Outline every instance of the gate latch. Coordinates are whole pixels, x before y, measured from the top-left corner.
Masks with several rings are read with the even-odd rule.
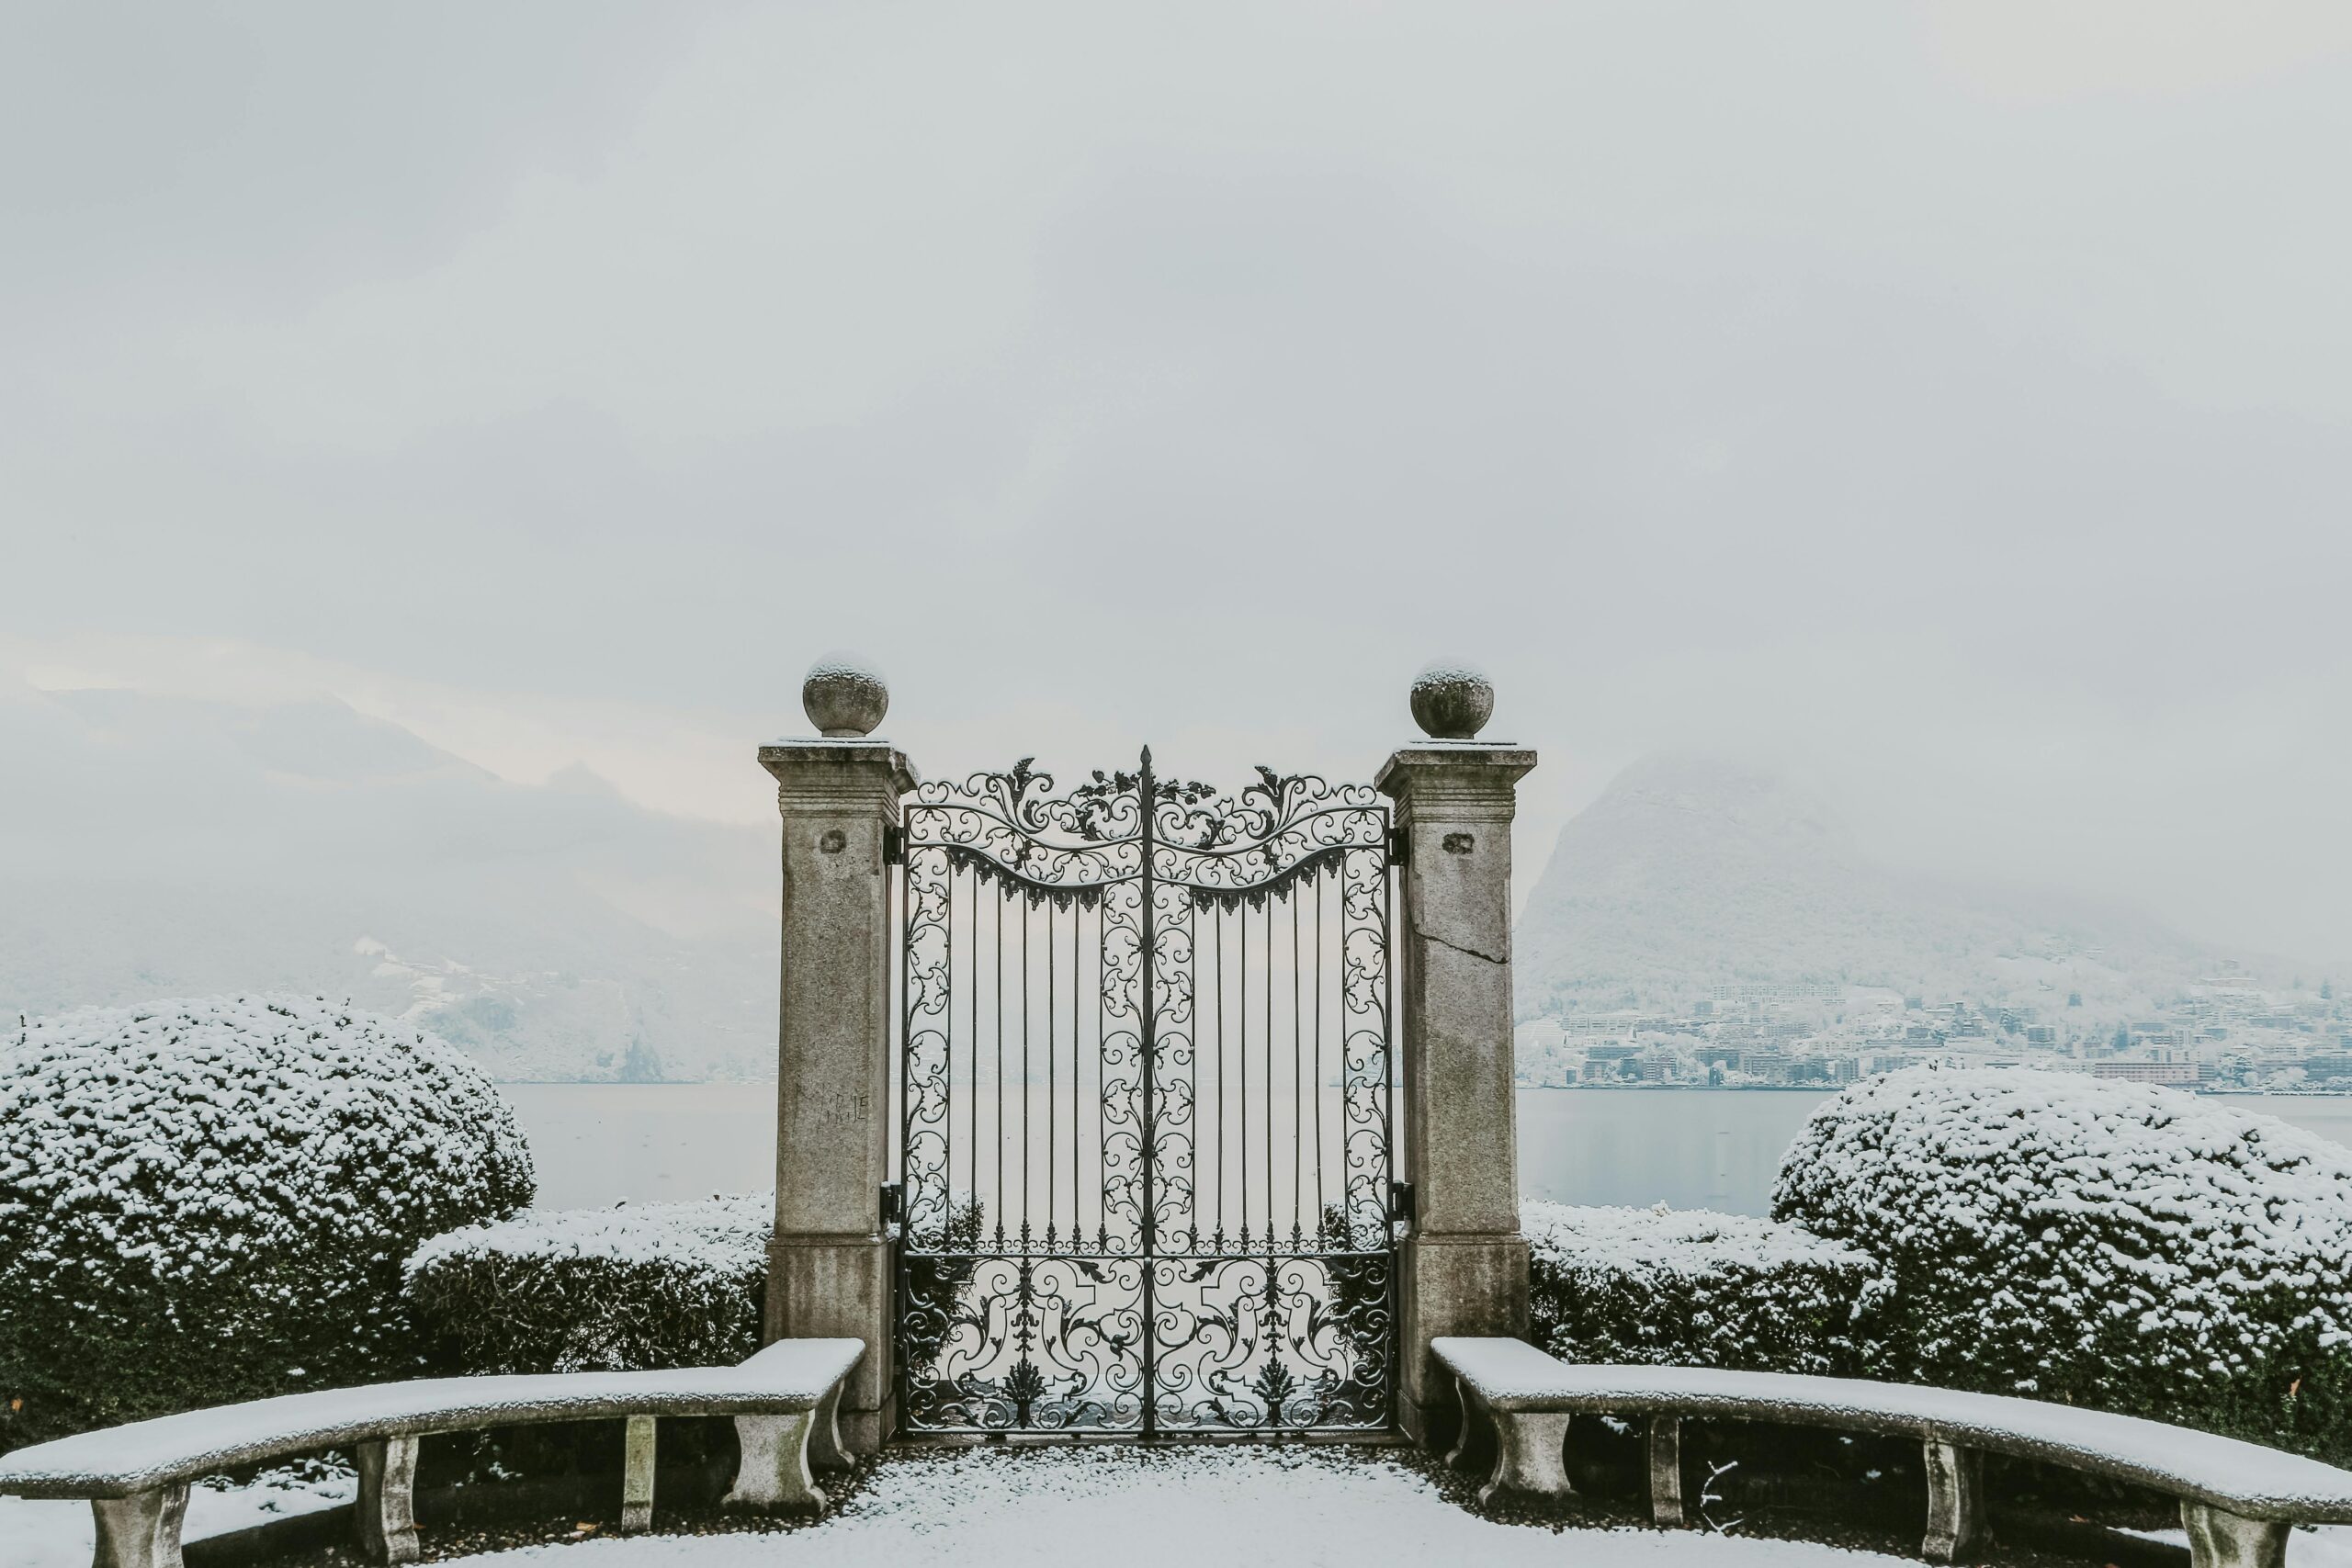
[[[1392,1222],[1411,1223],[1415,1217],[1415,1194],[1413,1185],[1406,1181],[1392,1181],[1390,1185],[1389,1202],[1389,1215]]]

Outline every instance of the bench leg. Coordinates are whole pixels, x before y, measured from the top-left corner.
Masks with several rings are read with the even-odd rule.
[[[420,1438],[413,1435],[359,1443],[356,1452],[359,1485],[355,1513],[357,1542],[369,1561],[380,1564],[401,1564],[419,1562],[421,1551],[413,1512],[413,1486]]]
[[[852,1469],[854,1461],[842,1442],[838,1424],[838,1411],[845,1380],[835,1383],[820,1403],[814,1413],[808,1442],[809,1460],[815,1468],[836,1471]]]
[[[624,1534],[650,1530],[655,1485],[657,1418],[650,1415],[633,1415],[627,1418],[622,1503],[619,1529]]]
[[[1980,1455],[1973,1450],[1929,1438],[1922,1445],[1928,1492],[1928,1521],[1921,1554],[1930,1562],[1948,1563],[1957,1562],[1978,1544],[1984,1533]]]
[[[825,1506],[825,1495],[816,1484],[808,1461],[816,1411],[799,1413],[738,1415],[735,1419],[741,1451],[737,1478],[721,1506],[729,1508],[779,1512],[819,1512]]]
[[[96,1529],[95,1568],[182,1568],[181,1534],[187,1501],[187,1485],[179,1483],[119,1499],[93,1499]]]
[[[2193,1568],[2284,1568],[2287,1544],[2292,1525],[2282,1521],[2254,1520],[2232,1515],[2208,1505],[2184,1499],[2180,1504],[2181,1517],[2189,1540]]]
[[[1488,1458],[1495,1440],[1493,1424],[1467,1383],[1456,1379],[1455,1382],[1460,1411],[1460,1416],[1453,1446],[1445,1456],[1445,1463],[1457,1472],[1471,1472]]]
[[[1573,1493],[1565,1467],[1564,1450],[1570,1417],[1568,1413],[1490,1411],[1498,1439],[1498,1457],[1493,1475],[1478,1495],[1481,1504],[1487,1504],[1505,1492],[1527,1493],[1555,1498],[1565,1498]]]
[[[1647,1450],[1650,1500],[1654,1524],[1662,1529],[1679,1529],[1686,1524],[1682,1489],[1680,1417],[1668,1414],[1653,1414],[1647,1420]]]

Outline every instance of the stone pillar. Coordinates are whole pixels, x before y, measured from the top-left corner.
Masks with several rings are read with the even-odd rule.
[[[1426,1445],[1449,1435],[1455,1415],[1449,1383],[1427,1348],[1441,1335],[1510,1336],[1525,1332],[1529,1313],[1528,1245],[1519,1229],[1510,878],[1516,782],[1536,765],[1534,751],[1473,739],[1491,711],[1492,687],[1468,667],[1448,661],[1426,669],[1413,686],[1412,711],[1431,739],[1396,750],[1378,773],[1375,785],[1393,799],[1403,839],[1399,940],[1404,1178],[1413,1185],[1414,1219],[1400,1255],[1400,1420],[1408,1435]]]
[[[820,660],[804,686],[804,705],[823,738],[763,746],[758,758],[777,781],[782,826],[782,899],[775,1214],[762,1328],[763,1343],[785,1337],[852,1336],[867,1347],[841,1401],[840,1424],[845,1445],[858,1454],[875,1451],[895,1426],[891,1253],[882,1227],[881,1189],[889,1179],[891,886],[886,852],[915,777],[902,753],[869,734],[888,707],[880,679],[853,660]]]

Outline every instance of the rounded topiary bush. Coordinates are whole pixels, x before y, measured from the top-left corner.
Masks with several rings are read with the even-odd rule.
[[[485,1074],[445,1043],[411,1026],[311,998],[235,997],[75,1011],[41,1020],[0,1044],[0,1447],[209,1404],[414,1374],[420,1346],[401,1296],[402,1259],[424,1238],[473,1220],[513,1213],[533,1192],[531,1160],[510,1111]]]
[[[699,1201],[588,1211],[537,1212],[452,1231],[424,1243],[405,1264],[407,1297],[440,1370],[467,1374],[643,1370],[734,1364],[757,1350],[760,1304],[774,1213],[773,1194],[756,1193]]]
[[[1532,1201],[1522,1205],[1522,1226],[1531,1242],[1532,1340],[1565,1359],[1814,1373],[1858,1371],[1869,1357],[1871,1315],[1885,1289],[1880,1266],[1866,1253],[1793,1225],[1756,1217],[1702,1211],[1569,1206]]]
[[[2352,1453],[2352,1152],[2278,1121],[2176,1090],[2037,1071],[1915,1068],[1861,1083],[1819,1108],[1783,1159],[1774,1213],[1869,1250],[1887,1264],[1894,1287],[1884,1314],[1885,1376],[2123,1411],[2341,1458]]]

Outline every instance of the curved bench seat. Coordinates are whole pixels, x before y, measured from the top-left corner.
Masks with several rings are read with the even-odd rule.
[[[628,1421],[622,1528],[644,1529],[650,1521],[657,1416],[733,1415],[743,1452],[729,1506],[814,1510],[824,1503],[808,1467],[846,1464],[833,1421],[842,1383],[865,1352],[861,1340],[834,1338],[779,1340],[735,1367],[428,1379],[312,1392],[187,1412],[69,1437],[0,1456],[0,1495],[91,1500],[97,1516],[99,1568],[176,1564],[187,1481],[232,1467],[348,1446],[358,1451],[361,1477],[358,1521],[361,1540],[378,1562],[413,1562],[418,1553],[411,1501],[417,1438],[424,1435],[545,1422],[617,1418]]]
[[[1499,1451],[1486,1494],[1514,1489],[1559,1494],[1568,1489],[1561,1454],[1567,1420],[1576,1414],[1650,1416],[1652,1509],[1659,1523],[1681,1523],[1679,1424],[1684,1418],[1729,1418],[1914,1438],[1923,1444],[1930,1486],[1930,1523],[1924,1549],[1930,1558],[1949,1562],[1974,1542],[1982,1528],[1975,1472],[1984,1451],[2054,1464],[2166,1493],[2180,1500],[2197,1562],[2280,1563],[2291,1523],[2352,1523],[2352,1472],[2260,1445],[2146,1419],[2014,1397],[1850,1379],[1677,1367],[1570,1364],[1514,1338],[1440,1337],[1431,1352],[1456,1378],[1466,1415],[1455,1459],[1465,1459],[1476,1427],[1492,1425]]]

